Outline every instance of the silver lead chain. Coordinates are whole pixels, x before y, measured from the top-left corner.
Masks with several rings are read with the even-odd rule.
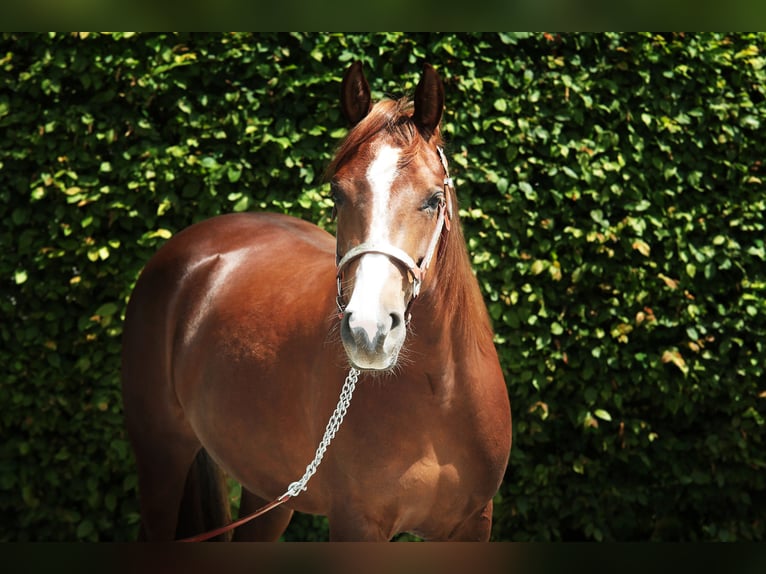
[[[322,439],[316,451],[314,458],[306,468],[305,472],[301,479],[289,485],[288,489],[282,497],[295,497],[301,492],[307,490],[307,484],[310,479],[316,472],[329,445],[339,429],[348,409],[360,372],[356,369],[352,367],[348,374],[341,392],[337,405],[328,422]]]

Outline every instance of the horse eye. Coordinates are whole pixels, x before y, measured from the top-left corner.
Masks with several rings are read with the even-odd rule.
[[[425,203],[422,209],[425,210],[432,210],[434,211],[438,209],[440,205],[444,202],[444,193],[440,190],[432,195]]]
[[[336,207],[341,206],[344,201],[344,196],[338,185],[331,185],[331,198]]]

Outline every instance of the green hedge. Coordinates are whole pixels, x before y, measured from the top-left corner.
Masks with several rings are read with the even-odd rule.
[[[766,107],[766,36],[759,34],[484,34],[222,34],[208,35],[98,34],[4,35],[0,37],[0,246],[0,433],[0,540],[130,540],[137,530],[136,475],[123,428],[119,382],[120,332],[126,301],[141,267],[169,236],[196,221],[230,211],[267,210],[291,213],[330,228],[328,191],[320,175],[344,132],[337,99],[340,76],[353,58],[363,60],[376,96],[412,92],[423,60],[435,64],[447,88],[446,134],[469,247],[494,323],[514,414],[514,445],[506,478],[496,500],[495,540],[763,540],[766,516],[764,422],[766,415],[766,275],[764,166]],[[285,538],[326,537],[324,520],[298,516]]]

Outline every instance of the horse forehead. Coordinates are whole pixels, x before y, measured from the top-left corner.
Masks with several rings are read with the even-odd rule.
[[[434,177],[440,167],[429,162],[425,148],[414,150],[410,148],[400,147],[383,140],[370,146],[364,156],[369,159],[364,168],[364,178],[368,188],[374,193],[378,191],[381,195],[391,197],[411,189]]]
[[[366,177],[371,195],[369,203],[371,210],[370,214],[369,241],[384,242],[389,239],[391,223],[391,202],[392,188],[399,171],[399,159],[401,155],[401,149],[390,145],[385,142],[373,148],[372,159],[366,169]]]
[[[377,191],[390,191],[391,187],[399,172],[399,163],[402,152],[401,148],[383,142],[371,148],[371,160],[367,166],[365,173],[368,182],[373,192]]]

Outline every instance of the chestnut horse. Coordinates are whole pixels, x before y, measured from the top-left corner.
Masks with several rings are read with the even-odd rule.
[[[444,106],[444,85],[434,69],[426,64],[413,100],[384,100],[374,105],[360,64],[349,67],[342,81],[342,109],[352,127],[329,168],[337,218],[337,239],[309,222],[278,214],[254,213],[222,215],[194,225],[172,237],[146,265],[129,302],[124,327],[122,379],[126,421],[138,468],[142,539],[162,541],[220,526],[228,519],[223,473],[242,484],[241,513],[247,513],[278,497],[299,477],[313,457],[350,365],[362,373],[344,422],[306,491],[236,531],[234,539],[278,540],[295,511],[328,516],[331,540],[387,540],[404,531],[431,540],[487,540],[490,536],[493,498],[504,476],[511,444],[510,406],[486,308],[472,269],[458,217],[457,201],[441,146],[440,124]]]

